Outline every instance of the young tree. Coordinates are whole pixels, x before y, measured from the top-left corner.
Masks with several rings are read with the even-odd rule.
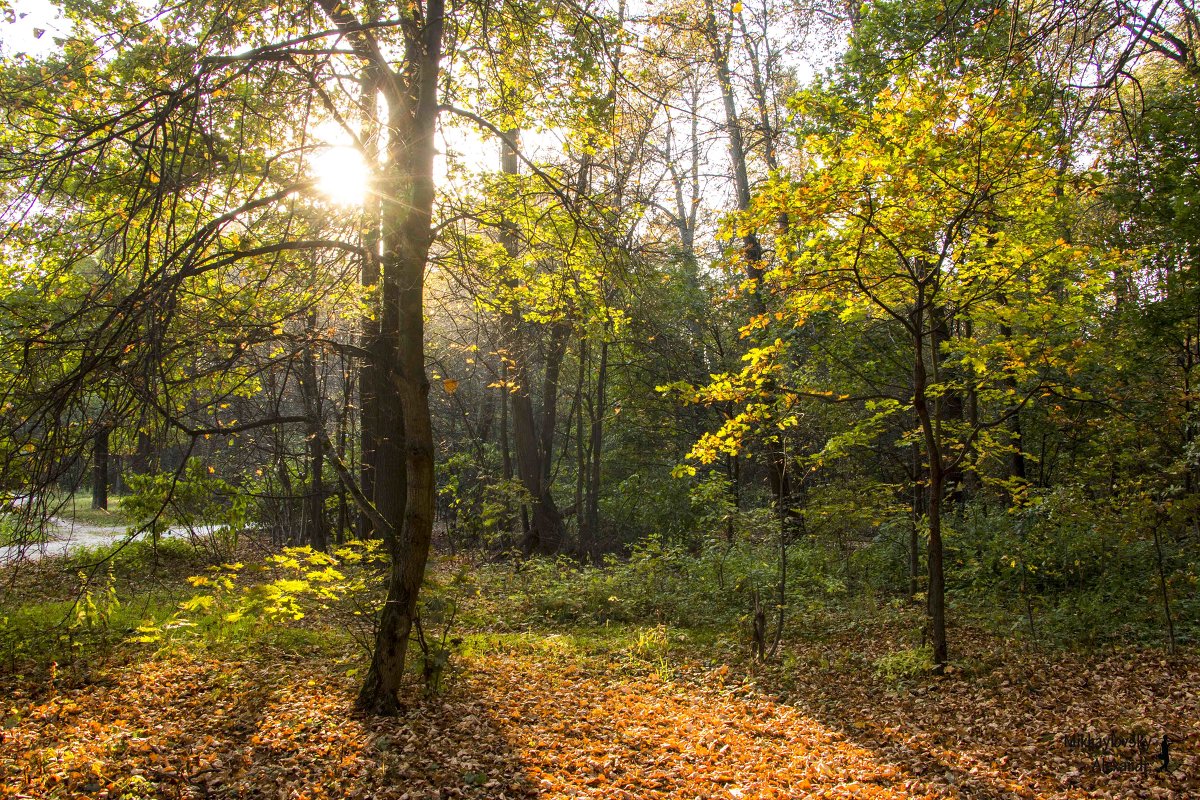
[[[928,537],[928,615],[935,663],[947,662],[942,521],[948,473],[961,466],[971,466],[973,451],[999,452],[1010,445],[995,430],[1034,396],[1064,383],[1071,350],[1100,283],[1094,257],[1059,238],[1060,180],[1024,90],[968,82],[942,82],[919,74],[879,93],[870,113],[851,113],[834,98],[813,95],[801,101],[807,114],[840,116],[848,133],[810,136],[801,146],[800,160],[808,169],[769,184],[756,199],[753,212],[732,224],[729,235],[773,224],[783,212],[791,225],[763,282],[779,294],[780,314],[797,330],[821,319],[837,319],[851,336],[883,324],[904,347],[886,355],[894,363],[905,364],[907,376],[893,375],[886,390],[877,384],[862,397],[861,370],[853,383],[839,382],[837,373],[817,373],[793,363],[789,336],[752,351],[741,374],[724,376],[692,396],[703,402],[734,399],[745,408],[721,430],[701,440],[692,456],[705,462],[761,426],[785,427],[797,424],[797,406],[805,397],[864,402],[867,413],[856,425],[831,437],[818,461],[871,441],[893,414],[913,414],[924,463],[924,516]],[[948,398],[970,392],[981,406],[974,420],[947,413]],[[945,312],[966,323],[948,329],[938,317]]]

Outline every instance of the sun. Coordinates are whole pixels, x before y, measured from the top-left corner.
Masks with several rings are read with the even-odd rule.
[[[342,206],[360,206],[368,193],[369,173],[361,153],[353,147],[339,146],[329,146],[314,153],[310,161],[310,170],[316,181],[317,190],[331,203]]]

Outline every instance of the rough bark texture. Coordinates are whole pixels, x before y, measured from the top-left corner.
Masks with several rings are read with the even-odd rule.
[[[542,422],[540,434],[531,394],[530,347],[522,333],[521,313],[514,300],[514,306],[505,319],[505,346],[507,351],[511,402],[511,422],[516,459],[516,474],[530,497],[530,506],[521,546],[527,553],[557,553],[563,541],[563,519],[550,491],[550,467],[556,410],[558,374],[565,349],[565,334],[561,336],[555,331],[545,357],[545,371]],[[501,142],[501,168],[505,175],[515,176],[519,174],[516,147],[520,131],[508,130]],[[501,222],[500,241],[509,257],[514,258],[520,253],[516,227],[507,219]],[[509,289],[516,289],[516,282],[510,278]]]
[[[375,40],[337,0],[317,0],[328,17],[346,34],[350,45],[374,74],[387,105],[387,167],[378,184],[381,197],[380,320],[378,332],[365,344],[376,378],[377,419],[373,500],[376,528],[382,534],[391,563],[387,598],[381,616],[370,667],[357,701],[363,711],[388,715],[397,712],[409,637],[417,612],[417,602],[431,543],[434,502],[432,430],[428,402],[429,385],[424,366],[423,281],[432,235],[434,137],[438,112],[437,88],[444,16],[443,0],[407,5],[402,11],[405,48],[400,68],[394,71]]]

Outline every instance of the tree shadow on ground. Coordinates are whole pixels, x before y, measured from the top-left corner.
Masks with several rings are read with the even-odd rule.
[[[366,718],[353,711],[354,679],[330,670],[327,659],[303,659],[287,653],[260,652],[253,658],[199,657],[182,652],[134,661],[89,684],[46,687],[13,694],[18,713],[8,717],[0,746],[0,796],[139,798],[235,798],[410,797],[524,798],[535,796],[503,736],[469,700],[457,697],[425,698],[416,686],[407,699],[407,714],[391,719]]]
[[[623,661],[517,648],[492,652],[469,665],[470,694],[485,705],[541,797],[654,797],[759,798],[772,797],[977,798],[1198,797],[1194,765],[1194,708],[1143,708],[1143,725],[1157,719],[1177,732],[1181,741],[1172,773],[1103,772],[1092,766],[1092,755],[1067,743],[1077,726],[1124,719],[1126,709],[1103,705],[1104,698],[1134,701],[1143,695],[1122,684],[1135,681],[1149,696],[1165,692],[1168,677],[1117,659],[1094,664],[1092,678],[1107,671],[1115,680],[1071,707],[1070,694],[1081,695],[1067,680],[1082,660],[1065,656],[1059,668],[1042,663],[1042,682],[1017,684],[997,674],[985,683],[961,675],[916,682],[902,691],[873,679],[868,668],[856,678],[834,669],[812,677],[822,690],[799,693],[793,683],[789,700],[770,699],[770,676],[761,672],[756,683],[742,681],[729,667],[692,672],[682,663],[674,676]],[[1172,670],[1195,677],[1194,667],[1176,662]]]
[[[758,683],[785,704],[815,718],[887,761],[939,788],[939,795],[975,798],[1191,797],[1200,795],[1200,730],[1194,721],[1200,717],[1200,661],[1193,655],[1171,657],[1152,649],[1118,649],[1085,653],[1006,647],[992,638],[965,633],[959,640],[958,668],[947,675],[888,680],[872,672],[871,661],[879,647],[870,637],[794,644],[787,662],[760,670]],[[1171,739],[1169,770],[1161,771],[1160,747],[1163,734]],[[854,665],[828,663],[830,652],[848,654]],[[1130,741],[1116,748],[1098,742],[1111,734]]]
[[[1200,796],[1194,772],[1197,667],[1195,657],[1148,662],[1146,654],[1119,653],[1102,660],[1058,654],[976,674],[922,679],[902,685],[880,681],[867,669],[806,662],[798,649],[790,659],[747,676],[741,669],[708,663],[653,666],[617,652],[591,654],[567,647],[494,644],[460,660],[445,693],[427,698],[414,681],[398,718],[365,718],[352,710],[357,677],[336,668],[328,654],[307,655],[264,647],[220,657],[178,651],[153,657],[147,653],[85,685],[59,683],[13,694],[0,739],[0,796],[143,798],[570,798],[763,798],[840,797],[1081,798],[1087,796]],[[1165,725],[1178,739],[1173,758],[1179,774],[1102,773],[1090,768],[1091,755],[1067,744],[1067,735]]]

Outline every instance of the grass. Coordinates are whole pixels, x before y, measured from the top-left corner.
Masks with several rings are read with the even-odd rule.
[[[63,669],[82,670],[89,664],[106,662],[125,642],[136,639],[140,627],[159,627],[176,611],[181,601],[193,593],[185,578],[205,570],[206,556],[184,540],[162,540],[157,543],[138,541],[75,550],[68,557],[50,558],[21,565],[17,571],[0,574],[0,609],[0,675],[45,674],[52,663]]]
[[[10,513],[0,514],[0,547],[4,547],[16,545],[28,540],[28,535],[24,535],[19,529],[15,517]]]
[[[108,509],[93,509],[91,492],[80,491],[63,497],[56,497],[51,506],[61,504],[61,509],[58,514],[59,518],[65,521],[72,521],[77,524],[89,526],[123,528],[129,523],[121,508],[121,496],[110,496],[108,500]]]

